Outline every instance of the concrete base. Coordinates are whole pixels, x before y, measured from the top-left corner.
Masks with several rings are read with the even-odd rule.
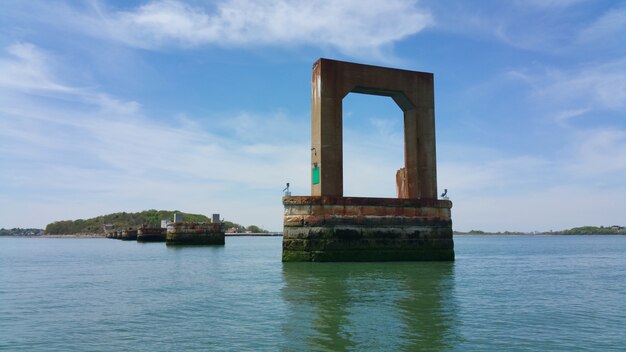
[[[135,241],[137,238],[137,230],[136,230],[128,229],[130,230],[126,230],[122,231],[122,233],[120,239],[126,241]]]
[[[137,242],[166,242],[166,228],[140,228],[137,232]]]
[[[290,196],[282,198],[285,209],[282,259],[286,262],[295,261],[454,261],[454,249],[450,211],[452,203],[446,200],[434,200],[316,196]]]
[[[225,234],[221,223],[200,223],[178,222],[169,225],[167,229],[166,242],[167,245],[225,245]]]

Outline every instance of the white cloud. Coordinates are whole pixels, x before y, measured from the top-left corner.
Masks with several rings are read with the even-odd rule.
[[[623,181],[626,177],[626,131],[599,130],[592,133],[579,133],[572,143],[564,147],[563,154],[559,159],[550,160],[529,156],[518,157],[504,155],[496,156],[488,151],[485,156],[479,155],[465,162],[457,161],[445,161],[438,166],[440,188],[448,188],[453,205],[454,229],[465,231],[473,229],[491,231],[549,231],[587,225],[606,225],[620,222],[626,202],[626,186]]]
[[[573,5],[581,1],[576,0],[534,1],[501,1],[475,2],[441,1],[431,0],[424,3],[431,10],[437,21],[435,25],[438,30],[452,33],[475,40],[495,41],[514,48],[537,52],[557,52],[568,46],[577,28],[574,23],[566,23],[562,14],[575,11]]]
[[[7,47],[6,51],[9,55],[0,59],[0,87],[11,93],[19,92],[34,95],[49,96],[59,98],[63,100],[76,100],[82,103],[87,103],[97,105],[104,111],[119,114],[134,114],[140,109],[140,105],[132,101],[123,101],[89,88],[71,86],[63,83],[53,72],[56,64],[51,55],[30,43],[17,43]],[[5,104],[4,108],[8,109],[16,104]]]
[[[159,121],[145,117],[139,103],[114,98],[99,91],[69,86],[56,79],[46,53],[29,44],[19,44],[16,56],[15,46],[8,48],[9,55],[0,60],[10,63],[12,78],[0,86],[0,121],[3,127],[0,131],[0,162],[8,166],[0,175],[2,199],[16,201],[14,207],[3,201],[0,223],[10,226],[41,226],[58,218],[52,217],[59,205],[68,210],[64,218],[90,217],[108,212],[152,208],[177,209],[205,213],[220,212],[228,219],[249,224],[253,223],[276,230],[281,228],[282,219],[281,190],[285,182],[291,181],[295,191],[305,194],[308,189],[308,146],[300,142],[309,136],[307,127],[292,128],[295,123],[285,123],[285,114],[242,114],[255,126],[270,128],[283,138],[236,138],[241,135],[210,129],[198,120],[193,124],[176,124]],[[37,203],[41,213],[33,214],[17,204],[26,204],[25,199]],[[30,93],[43,90],[54,90],[57,94],[51,98]],[[28,85],[13,84],[29,78]],[[70,104],[56,104],[59,100]]]
[[[290,181],[302,193],[308,184],[308,146],[287,138],[281,142],[246,141],[217,135],[210,130],[179,127],[144,118],[140,115],[116,115],[94,105],[86,119],[81,111],[53,108],[30,100],[30,107],[19,110],[19,115],[0,108],[1,119],[8,129],[1,133],[8,150],[3,150],[3,159],[11,159],[14,177],[3,176],[4,182],[26,192],[41,191],[40,200],[53,205],[83,201],[83,207],[76,217],[99,215],[106,209],[113,211],[152,208],[175,208],[206,213],[221,212],[230,219],[278,229],[281,222],[280,190],[284,182]],[[258,197],[267,192],[273,194],[274,200],[265,196],[268,206],[253,208],[252,204],[262,203]],[[17,135],[13,131],[27,125],[32,128]],[[260,120],[271,120],[273,116],[256,116]],[[231,203],[230,210],[222,205]],[[240,204],[237,210],[233,203]]]
[[[523,0],[519,1],[516,1],[517,5],[521,7],[527,7],[529,6],[543,9],[548,8],[563,8],[575,5],[587,1],[585,0]]]
[[[463,145],[453,147],[446,145],[446,155],[441,155],[438,170],[439,188],[449,188],[449,194],[454,204],[453,213],[455,229],[467,231],[473,229],[496,231],[512,230],[516,231],[555,230],[587,225],[603,225],[620,223],[626,202],[626,129],[614,128],[566,128],[565,142],[556,150],[549,150],[544,154],[514,156],[510,152],[483,150]]]
[[[509,77],[519,80],[529,85],[533,99],[542,104],[544,108],[549,108],[557,121],[563,122],[570,118],[593,112],[604,111],[622,111],[626,106],[626,60],[621,59],[610,62],[590,64],[568,69],[549,69],[542,73],[527,73],[519,71],[509,71]]]
[[[580,116],[581,116],[587,113],[592,109],[589,108],[578,108],[576,109],[563,110],[555,114],[555,121],[563,126],[565,126],[568,121]]]
[[[208,214],[218,211],[228,219],[279,230],[282,222],[281,190],[285,182],[291,182],[293,194],[309,194],[309,116],[296,119],[282,111],[261,114],[244,111],[212,122],[210,117],[175,115],[173,121],[159,121],[147,117],[140,103],[117,98],[94,88],[75,87],[59,79],[49,54],[30,44],[22,43],[12,46],[0,60],[0,163],[11,166],[1,174],[0,223],[32,227],[34,215],[39,218],[39,225],[62,218],[88,217],[121,210],[131,211],[149,208],[172,208]],[[605,224],[619,218],[626,194],[622,186],[612,190],[611,185],[619,185],[626,172],[626,134],[623,129],[596,128],[592,130],[576,130],[559,152],[559,160],[551,159],[552,155],[514,154],[509,152],[489,150],[481,152],[461,146],[466,152],[457,156],[439,154],[439,187],[451,189],[455,223],[462,229],[508,230],[542,230],[547,223],[557,229],[586,224]],[[532,88],[536,104],[561,114],[555,117],[566,122],[599,110],[622,111],[626,105],[624,60],[575,70],[563,69],[540,74],[514,73]],[[384,119],[371,119],[373,132],[346,131],[345,162],[346,194],[390,196],[395,195],[395,171],[402,166],[402,135]],[[610,200],[583,213],[580,204]],[[57,105],[55,99],[69,103]]]
[[[622,183],[626,178],[626,131],[617,129],[608,129],[604,128],[577,132],[577,141],[574,146],[574,153],[572,159],[568,161],[567,167],[571,172],[580,177],[588,178],[591,175],[593,179],[600,180],[610,185],[611,178],[606,177],[614,173]]]
[[[603,226],[617,224],[623,219],[623,210],[626,206],[626,188],[601,189],[589,187],[567,185],[548,187],[515,194],[487,194],[469,197],[453,197],[452,216],[455,230],[468,231],[472,229],[490,231],[542,231],[559,230],[581,226]]]
[[[626,36],[626,8],[620,8],[616,9],[612,9],[608,11],[587,27],[582,29],[579,34],[579,41],[587,43],[595,41],[600,41],[604,42],[608,40],[613,41],[611,40],[618,39],[622,45],[624,43],[620,41]]]
[[[314,2],[301,0],[290,1],[282,0],[259,1],[243,0],[226,0],[218,2],[212,10],[173,0],[161,0],[150,2],[130,11],[106,13],[101,11],[98,16],[80,22],[90,27],[101,21],[106,29],[87,29],[98,35],[108,36],[134,46],[145,48],[157,48],[163,46],[179,45],[187,47],[206,45],[217,45],[225,47],[295,45],[329,46],[344,53],[352,55],[380,55],[383,49],[404,38],[419,32],[433,23],[432,15],[417,6],[415,0],[391,0],[383,2],[372,0],[331,1],[327,0]]]
[[[548,161],[534,156],[500,156],[498,157],[490,157],[480,162],[476,162],[476,158],[465,158],[472,161],[447,161],[439,164],[439,184],[443,187],[466,195],[506,193],[517,192],[534,187],[544,181],[540,175],[555,167]]]
[[[443,31],[450,32],[476,40],[494,40],[508,46],[530,52],[547,53],[560,56],[571,61],[583,56],[596,55],[601,52],[624,51],[623,39],[626,34],[626,10],[621,2],[599,4],[586,0],[529,0],[468,2],[427,0],[422,3],[431,10],[436,20],[436,29]],[[598,10],[606,11],[597,15]]]
[[[73,88],[57,83],[55,78],[48,68],[50,59],[40,50],[30,43],[18,43],[10,46],[6,49],[10,56],[0,60],[0,86],[23,91],[48,92],[56,92],[69,93]]]

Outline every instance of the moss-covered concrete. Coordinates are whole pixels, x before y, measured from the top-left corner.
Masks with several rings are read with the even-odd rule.
[[[225,245],[225,234],[221,223],[193,223],[181,222],[179,223],[174,223],[168,227],[166,237],[166,245]]]
[[[389,250],[372,249],[368,250],[354,250],[330,251],[326,250],[316,251],[283,251],[282,260],[285,262],[300,262],[304,261],[319,262],[362,262],[385,261],[454,261],[455,255],[453,249],[439,250]]]
[[[122,232],[120,239],[124,241],[135,241],[137,238],[137,230],[132,229],[128,229],[123,231]]]
[[[285,210],[282,259],[286,262],[294,261],[454,261],[454,247],[450,214],[451,203],[447,201],[433,201],[421,202],[417,200],[343,197],[284,197]]]
[[[166,228],[149,228],[143,227],[137,230],[137,242],[166,242]]]

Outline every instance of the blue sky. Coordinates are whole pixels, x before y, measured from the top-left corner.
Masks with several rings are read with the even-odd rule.
[[[228,220],[280,231],[282,223],[281,189],[290,181],[293,195],[309,195],[310,103],[311,65],[321,57],[430,72],[435,75],[438,176],[439,190],[448,189],[453,204],[454,229],[541,231],[587,225],[626,225],[626,1],[544,0],[478,1],[332,0],[112,1],[33,1],[3,0],[0,25],[0,227],[42,227],[55,220],[86,218],[113,212],[152,209],[175,209],[204,214],[219,213]],[[395,197],[395,171],[403,165],[402,114],[390,98],[351,94],[344,99],[344,194],[355,196]]]

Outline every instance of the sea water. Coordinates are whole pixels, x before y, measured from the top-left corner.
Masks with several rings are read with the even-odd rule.
[[[281,238],[228,237],[225,246],[193,247],[169,247],[162,243],[141,243],[99,239],[0,238],[0,351],[397,351],[626,351],[626,236],[455,236],[456,262],[443,263],[281,263]]]

